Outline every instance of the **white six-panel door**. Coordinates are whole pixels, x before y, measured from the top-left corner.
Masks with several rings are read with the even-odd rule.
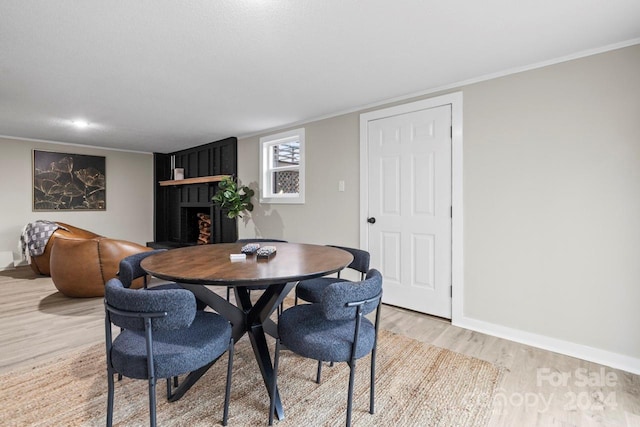
[[[368,249],[372,256],[371,264],[382,272],[384,280],[383,302],[421,312],[451,319],[451,240],[451,171],[451,104],[369,121],[367,125],[368,145]]]

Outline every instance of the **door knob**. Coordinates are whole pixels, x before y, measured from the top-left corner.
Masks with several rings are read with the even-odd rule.
[[[376,220],[375,217],[371,217],[367,219],[367,222],[371,224],[375,224]]]

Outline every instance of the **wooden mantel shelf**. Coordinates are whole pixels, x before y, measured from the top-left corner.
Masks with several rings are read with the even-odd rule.
[[[216,175],[214,176],[209,176],[189,178],[184,179],[180,180],[173,180],[159,181],[159,186],[172,186],[194,184],[198,184],[222,181],[225,178],[229,177],[229,175]]]

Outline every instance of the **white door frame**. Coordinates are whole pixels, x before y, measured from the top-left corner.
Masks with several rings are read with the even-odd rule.
[[[360,114],[360,248],[368,249],[368,213],[368,122],[373,120],[451,104],[452,114],[452,255],[451,259],[452,285],[452,323],[455,324],[459,319],[463,319],[464,283],[463,231],[463,98],[462,91],[365,113]]]

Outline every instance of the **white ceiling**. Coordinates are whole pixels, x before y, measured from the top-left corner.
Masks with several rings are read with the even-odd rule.
[[[0,5],[0,135],[141,151],[169,152],[233,136],[244,136],[439,88],[460,82],[617,46],[640,43],[640,0],[288,0],[134,0],[1,0]],[[82,131],[68,125],[74,119],[86,119],[91,125]]]

